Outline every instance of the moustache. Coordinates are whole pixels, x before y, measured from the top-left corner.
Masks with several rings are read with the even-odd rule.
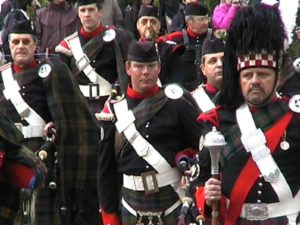
[[[264,90],[260,87],[251,87],[249,90],[249,92],[256,91],[262,91]]]

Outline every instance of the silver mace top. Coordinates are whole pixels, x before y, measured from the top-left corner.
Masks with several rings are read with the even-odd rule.
[[[219,160],[221,151],[226,144],[226,142],[224,136],[218,131],[217,131],[216,127],[213,127],[211,131],[205,135],[204,142],[204,146],[208,148],[209,150],[210,155],[211,159],[211,174],[217,176],[219,173]]]

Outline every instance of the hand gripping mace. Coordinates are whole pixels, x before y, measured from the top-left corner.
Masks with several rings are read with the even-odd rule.
[[[208,148],[210,154],[211,162],[211,174],[213,178],[219,179],[219,160],[221,151],[224,147],[226,144],[224,136],[219,132],[216,129],[216,127],[213,127],[211,131],[205,135],[204,144],[204,146]],[[216,200],[213,202],[212,209],[212,225],[218,225],[219,213],[219,202],[220,201]]]

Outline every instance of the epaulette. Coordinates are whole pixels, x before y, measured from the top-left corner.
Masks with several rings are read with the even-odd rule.
[[[71,39],[78,35],[78,32],[74,32],[74,33],[64,38],[64,40],[59,43],[55,48],[55,52],[60,53],[61,53],[67,56],[72,57],[73,55],[67,40]]]
[[[59,44],[59,46],[58,44],[55,48],[55,52],[57,53],[61,53],[67,56],[72,57],[72,51],[69,49]]]
[[[115,119],[115,117],[112,111],[110,106],[111,100],[111,98],[108,98],[104,105],[104,106],[101,112],[99,113],[95,113],[95,115],[98,121],[114,121]]]

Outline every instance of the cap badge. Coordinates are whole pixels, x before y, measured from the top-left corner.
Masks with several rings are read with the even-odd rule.
[[[294,95],[294,97],[293,95],[289,101],[289,107],[293,112],[300,113],[300,95]]]
[[[106,42],[110,42],[115,39],[116,35],[116,34],[115,30],[111,29],[109,29],[105,31],[103,36],[103,40]]]
[[[48,76],[51,72],[51,66],[48,64],[43,64],[39,69],[38,73],[41,78],[44,78]]]
[[[183,90],[179,85],[175,84],[170,84],[167,86],[166,87],[164,91],[167,97],[173,99],[177,99],[183,96]]]

